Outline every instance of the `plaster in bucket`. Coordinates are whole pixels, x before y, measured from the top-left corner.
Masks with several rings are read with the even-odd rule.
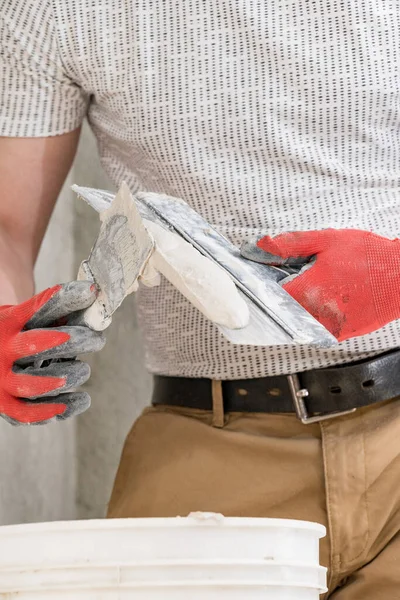
[[[314,523],[290,520],[247,518],[224,518],[220,514],[196,513],[183,518],[122,519],[62,522],[0,527],[0,599],[14,600],[126,600],[315,600],[326,590],[326,569],[319,565],[319,539],[325,535],[324,527]]]

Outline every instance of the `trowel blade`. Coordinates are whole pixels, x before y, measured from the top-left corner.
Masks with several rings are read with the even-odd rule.
[[[284,338],[289,339],[291,343],[313,345],[320,347],[331,347],[337,345],[337,339],[286,292],[279,283],[282,278],[282,270],[250,261],[242,256],[239,249],[217,231],[183,200],[161,195],[141,193],[136,198],[150,213],[193,245],[203,254],[224,268],[229,274],[238,288],[257,308],[257,315],[264,314],[264,320],[268,320],[267,327],[278,327]],[[258,319],[260,327],[262,321]]]
[[[83,261],[77,278],[93,280],[98,286],[100,291],[96,302],[85,313],[85,323],[96,330],[101,330],[107,327],[115,310],[120,306],[126,296],[137,288],[137,280],[153,251],[154,247],[154,242],[144,226],[136,205],[127,185],[123,183],[110,206],[100,213],[101,225],[99,233],[95,243],[87,260]]]

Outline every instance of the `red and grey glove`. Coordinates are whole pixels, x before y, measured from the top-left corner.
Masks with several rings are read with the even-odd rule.
[[[257,242],[256,259],[272,266],[276,266],[306,264],[297,276],[292,276],[283,283],[284,289],[332,333],[340,341],[370,333],[390,322],[400,318],[400,239],[391,240],[366,231],[349,229],[338,230],[327,229],[320,231],[285,233],[272,238],[267,236]],[[247,250],[244,255],[250,258],[249,245],[245,244]],[[260,257],[260,249],[265,252]]]
[[[70,326],[68,321],[75,318],[80,311],[90,306],[95,300],[97,293],[96,287],[90,282],[80,281],[53,287],[42,292],[21,305],[0,307],[0,415],[13,424],[42,424],[54,420],[62,420],[85,411],[90,404],[90,398],[87,393],[74,391],[90,377],[90,367],[85,363],[75,360],[76,355],[100,350],[105,342],[101,333],[93,331],[83,326]]]

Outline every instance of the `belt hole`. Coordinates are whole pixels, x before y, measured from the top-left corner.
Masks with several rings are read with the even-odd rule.
[[[277,397],[281,395],[281,390],[278,388],[273,388],[268,391],[269,395],[274,396],[272,397]]]
[[[333,394],[339,394],[343,391],[342,390],[340,386],[334,386],[330,387],[330,392]]]
[[[365,381],[362,383],[362,387],[365,388],[369,388],[373,387],[375,383],[374,380],[370,379],[370,380]]]
[[[248,395],[248,391],[246,389],[240,388],[236,391],[238,391],[238,395],[241,396],[246,396]]]

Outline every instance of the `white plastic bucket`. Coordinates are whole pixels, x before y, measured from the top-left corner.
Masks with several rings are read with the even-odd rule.
[[[0,527],[0,599],[39,600],[201,600],[318,600],[320,594],[326,591],[326,569],[319,566],[319,540],[326,533],[322,525],[301,521],[271,519],[225,518],[220,515],[197,513],[185,518],[92,520]]]

